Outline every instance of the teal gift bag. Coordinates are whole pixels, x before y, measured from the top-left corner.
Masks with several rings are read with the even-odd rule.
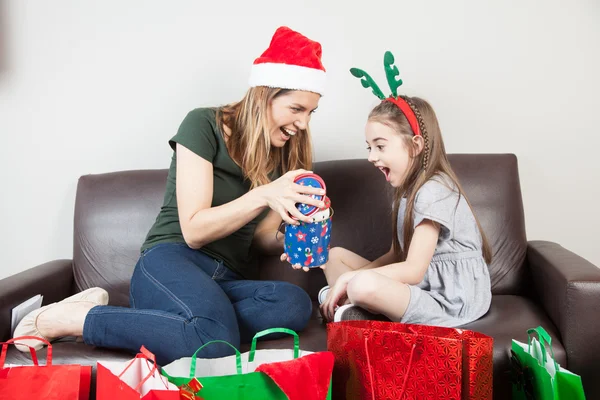
[[[512,366],[511,374],[513,399],[520,400],[586,400],[582,384],[581,377],[561,367],[555,360],[550,336],[541,326],[536,328],[528,330],[528,344],[512,340],[511,362]],[[537,333],[539,341],[534,337],[532,339],[532,333]],[[547,349],[551,350],[549,355]]]

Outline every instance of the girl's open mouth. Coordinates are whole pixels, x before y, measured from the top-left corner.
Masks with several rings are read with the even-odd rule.
[[[390,169],[386,167],[378,167],[384,174],[386,178],[386,181],[390,182]]]

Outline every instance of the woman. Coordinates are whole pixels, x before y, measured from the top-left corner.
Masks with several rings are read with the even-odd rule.
[[[156,354],[158,363],[164,364],[181,357],[189,356],[204,343],[216,339],[225,340],[237,347],[259,331],[274,327],[284,327],[298,331],[303,329],[310,318],[312,304],[308,295],[300,288],[286,282],[256,281],[257,272],[254,251],[279,255],[284,241],[276,239],[276,232],[282,220],[297,225],[297,220],[310,221],[294,207],[299,202],[321,207],[323,203],[310,196],[320,193],[319,189],[301,186],[293,183],[295,177],[311,168],[312,148],[308,124],[322,94],[325,81],[325,69],[321,65],[321,45],[286,27],[281,27],[275,32],[269,47],[253,64],[248,92],[241,101],[223,107],[192,110],[187,116],[176,134],[169,142],[174,151],[168,176],[163,206],[146,238],[130,284],[130,308],[107,306],[109,296],[103,289],[93,288],[30,313],[15,330],[15,336],[34,335],[51,340],[63,336],[82,336],[85,343],[101,347],[120,348],[135,352],[143,345]],[[202,357],[220,357],[230,353],[229,347],[217,345],[206,349]],[[22,341],[32,346],[41,347],[36,341]]]

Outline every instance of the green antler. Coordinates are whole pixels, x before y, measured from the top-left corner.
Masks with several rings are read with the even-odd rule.
[[[362,78],[361,83],[364,88],[368,88],[371,87],[373,92],[379,99],[383,100],[386,98],[382,91],[377,85],[373,79],[365,71],[355,68],[351,68],[350,73],[354,76],[358,78]]]
[[[397,66],[393,65],[395,61],[393,55],[390,51],[386,51],[384,58],[384,67],[386,74],[387,79],[391,92],[394,97],[397,97],[397,88],[402,85],[403,81],[399,77],[397,78],[395,77],[399,75],[399,71]]]

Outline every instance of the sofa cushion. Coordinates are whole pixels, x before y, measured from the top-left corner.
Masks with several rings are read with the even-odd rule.
[[[523,294],[528,292],[530,281],[527,267],[525,263],[527,244],[524,215],[518,170],[517,157],[511,154],[451,154],[449,159],[471,203],[492,247],[493,259],[490,268],[490,272],[493,294]]]
[[[117,306],[129,306],[129,282],[140,253],[140,248],[162,205],[167,175],[167,170],[140,170],[81,176],[78,183],[75,207],[73,267],[75,281],[78,291],[97,286],[104,288],[109,292],[110,304]]]
[[[487,314],[479,320],[461,327],[494,337],[494,399],[511,399],[510,370],[510,350],[512,346],[512,338],[527,344],[527,329],[543,326],[553,339],[552,345],[556,360],[562,367],[567,365],[566,351],[560,340],[560,335],[556,327],[539,306],[526,297],[509,295],[493,295],[491,307]]]

